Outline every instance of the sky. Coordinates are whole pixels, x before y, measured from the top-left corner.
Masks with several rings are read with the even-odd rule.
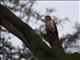
[[[79,5],[80,7],[80,2],[76,1],[37,1],[34,5],[33,7],[35,11],[36,10],[38,12],[42,13],[40,14],[45,14],[43,13],[48,14],[45,12],[45,8],[53,8],[54,10],[54,7],[57,11],[50,14],[51,17],[53,15],[58,17],[62,19],[63,19],[67,17],[68,17],[70,21],[66,23],[67,22],[62,22],[62,25],[57,25],[59,34],[59,37],[66,35],[66,34],[76,32],[76,30],[72,27],[74,26],[76,22],[80,23],[80,18],[79,13],[80,15],[79,9],[80,11]],[[20,47],[22,47],[21,43],[22,45],[22,42],[16,37],[12,38],[10,41],[12,42],[13,46]],[[34,28],[36,28],[36,24],[30,23],[30,25]],[[17,40],[17,41],[16,42],[16,40]],[[78,41],[78,43],[79,43],[79,42]]]
[[[60,38],[63,34],[66,35],[66,34],[75,32],[75,29],[72,28],[73,25],[74,27],[74,23],[79,22],[80,22],[79,19],[79,2],[75,1],[77,2],[73,1],[39,1],[34,5],[34,9],[38,11],[39,13],[41,10],[41,13],[45,14],[43,13],[48,14],[46,13],[45,12],[45,8],[53,8],[54,10],[54,7],[57,11],[58,12],[54,12],[50,15],[52,16],[53,15],[58,17],[59,18],[63,19],[67,17],[69,18],[70,22],[68,23],[64,23],[66,22],[62,23],[66,26],[60,27],[60,24],[58,27],[59,34]],[[35,29],[35,26],[34,27]],[[63,29],[65,30],[62,30]],[[73,30],[72,31],[72,29],[73,29]],[[63,31],[65,32],[62,32]]]

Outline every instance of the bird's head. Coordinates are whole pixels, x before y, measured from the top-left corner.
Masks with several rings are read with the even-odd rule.
[[[50,21],[48,20],[52,20],[50,16],[46,15],[48,16],[45,16],[45,20]]]

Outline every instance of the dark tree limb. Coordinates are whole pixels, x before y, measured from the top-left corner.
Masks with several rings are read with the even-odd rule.
[[[0,24],[3,26],[10,32],[16,36],[20,39],[24,41],[25,42],[27,41],[25,39],[20,32],[11,24],[4,19],[4,18],[0,16],[1,23]],[[26,44],[29,49],[29,47],[28,42],[27,44]]]

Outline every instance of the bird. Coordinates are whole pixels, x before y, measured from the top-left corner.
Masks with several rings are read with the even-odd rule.
[[[53,39],[55,42],[56,39],[59,40],[57,27],[55,22],[54,19],[53,21],[51,17],[47,15],[46,17],[45,15],[45,26],[47,34],[48,35],[50,39],[48,41],[50,45],[53,45]]]
[[[45,16],[45,25],[47,34],[51,35],[55,35],[54,34],[58,37],[58,32],[56,24],[54,20],[51,20],[53,19],[49,16]]]
[[[63,54],[64,51],[62,45],[59,40],[58,32],[57,27],[55,22],[51,17],[47,15],[46,17],[45,15],[45,26],[47,34],[47,38],[48,37],[50,38],[45,40],[50,44],[51,49],[52,47],[55,52],[53,53],[57,56],[60,55],[61,57],[61,53],[63,56],[64,52]]]

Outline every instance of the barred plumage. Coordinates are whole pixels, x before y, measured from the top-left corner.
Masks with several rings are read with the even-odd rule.
[[[58,31],[57,31],[56,23],[54,22],[54,20],[52,20],[52,18],[50,16],[45,16],[45,27],[46,27],[46,31],[50,38],[52,38],[51,40],[48,41],[51,44],[53,41],[51,41],[51,40],[54,39],[54,41],[60,37],[58,37]],[[52,37],[53,37],[53,38]]]

